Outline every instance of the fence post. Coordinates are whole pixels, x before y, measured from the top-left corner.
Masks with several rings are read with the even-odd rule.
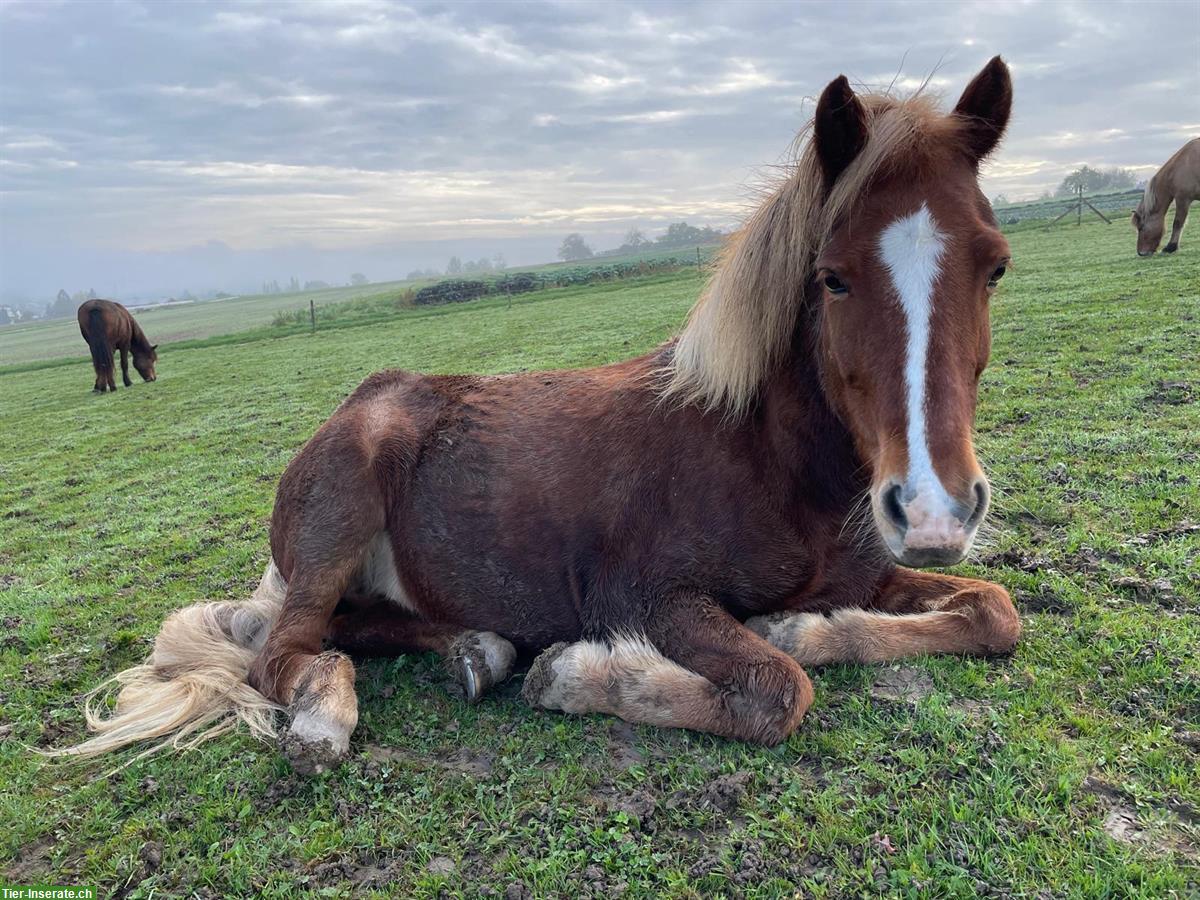
[[[697,267],[698,272],[702,272],[702,268],[701,251],[699,246],[696,247]]]
[[[310,298],[310,314],[311,330],[314,334],[316,325],[315,320],[315,303],[314,299]]]
[[[1078,200],[1077,211],[1077,226],[1081,225],[1083,200],[1083,187],[1082,182],[1077,187]]]

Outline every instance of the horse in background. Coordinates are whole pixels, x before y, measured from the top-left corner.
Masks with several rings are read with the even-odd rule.
[[[128,371],[128,356],[132,354],[134,367],[146,382],[156,381],[157,345],[151,344],[131,313],[118,302],[101,299],[91,299],[82,304],[77,311],[77,318],[82,336],[89,346],[96,378],[93,390],[98,393],[116,390],[114,379],[114,351],[119,351],[124,385],[129,388],[132,384]]]
[[[353,655],[440,652],[472,701],[510,674],[518,650],[539,653],[521,693],[535,707],[690,729],[765,744],[782,742],[799,725],[814,697],[805,666],[882,662],[925,652],[986,655],[1011,651],[1022,627],[1008,592],[996,583],[915,569],[951,565],[965,558],[989,506],[989,488],[971,442],[979,379],[990,353],[989,304],[1011,253],[978,182],[978,168],[1003,135],[1013,102],[1009,70],[997,56],[975,77],[949,115],[924,96],[857,95],[842,76],[823,91],[804,148],[733,242],[678,338],[643,356],[595,369],[485,376],[382,371],[361,383],[294,458],[280,480],[270,531],[271,562],[250,601],[195,604],[167,618],[147,662],[118,674],[115,709],[94,694],[86,715],[97,736],[58,755],[95,756],[138,741],[158,740],[150,749],[190,747],[243,721],[259,736],[275,736],[298,771],[321,771],[345,757],[358,716]],[[287,711],[286,728],[277,734],[275,712]]]
[[[1185,224],[1191,202],[1200,198],[1200,138],[1193,138],[1177,151],[1149,181],[1143,197],[1132,215],[1132,223],[1137,230],[1137,252],[1139,256],[1152,256],[1157,250],[1165,229],[1165,217],[1171,202],[1175,202],[1175,213],[1170,240],[1163,249],[1163,253],[1174,253],[1178,248],[1180,236]]]

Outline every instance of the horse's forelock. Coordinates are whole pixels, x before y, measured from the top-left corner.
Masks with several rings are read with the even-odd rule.
[[[865,146],[826,193],[808,122],[797,137],[795,159],[764,192],[765,199],[738,233],[729,239],[705,291],[691,311],[666,368],[663,398],[723,410],[734,417],[749,408],[767,375],[789,345],[814,262],[834,230],[870,190],[873,180],[899,171],[931,169],[946,153],[966,153],[960,122],[938,111],[934,98],[923,92],[903,100],[881,94],[860,95],[867,117],[868,136]]]

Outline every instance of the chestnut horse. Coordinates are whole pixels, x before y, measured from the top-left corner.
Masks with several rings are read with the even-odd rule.
[[[89,722],[100,734],[63,754],[92,755],[149,737],[175,747],[193,744],[244,720],[257,735],[274,735],[274,711],[289,711],[280,742],[297,770],[318,771],[343,758],[358,717],[351,655],[435,651],[446,656],[471,701],[509,675],[518,650],[541,652],[524,680],[523,697],[537,708],[593,713],[775,745],[797,728],[814,696],[804,667],[844,661],[874,663],[920,653],[993,654],[1012,650],[1021,626],[1008,593],[997,584],[911,568],[955,564],[968,552],[990,497],[971,442],[978,384],[990,350],[989,301],[1010,254],[977,181],[978,165],[1000,140],[1012,108],[1010,72],[998,56],[976,76],[948,116],[927,99],[855,94],[844,76],[830,83],[819,99],[810,137],[794,165],[732,243],[678,338],[639,358],[591,370],[493,376],[432,376],[390,370],[371,376],[352,393],[288,466],[279,484],[270,533],[272,561],[249,603],[202,603],[168,617],[148,662],[116,676],[122,691],[112,712],[89,703]]]
[[[146,382],[156,381],[156,345],[150,344],[144,333],[130,312],[121,304],[111,300],[93,299],[85,302],[78,308],[77,317],[82,336],[89,346],[96,377],[93,391],[100,393],[116,390],[114,379],[114,350],[119,350],[124,386],[132,386],[128,371],[128,355],[132,353],[134,367]]]
[[[1175,212],[1170,240],[1163,250],[1164,254],[1177,251],[1181,233],[1185,224],[1191,202],[1200,198],[1200,138],[1193,138],[1177,151],[1149,181],[1143,197],[1132,215],[1132,222],[1138,233],[1137,250],[1139,256],[1152,256],[1157,250],[1165,229],[1165,218],[1169,206],[1174,200]]]

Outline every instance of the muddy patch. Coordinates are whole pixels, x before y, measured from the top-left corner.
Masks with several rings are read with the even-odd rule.
[[[55,841],[51,835],[46,835],[20,849],[15,860],[5,872],[5,878],[16,884],[24,883],[29,884],[39,882],[40,876],[50,871],[50,853]]]
[[[981,700],[966,698],[956,698],[947,705],[949,709],[959,713],[970,719],[977,719],[984,718],[992,708],[991,704]]]
[[[872,697],[890,702],[915,703],[933,693],[934,683],[930,675],[923,670],[912,666],[901,666],[882,670],[869,690]]]
[[[745,796],[753,775],[747,771],[738,771],[733,773],[718,776],[708,783],[699,796],[700,807],[711,809],[729,815],[737,810]]]
[[[461,747],[447,754],[441,755],[434,754],[424,755],[400,748],[391,748],[369,743],[365,748],[368,770],[391,763],[399,763],[423,771],[427,771],[435,768],[479,779],[487,778],[492,774],[495,758],[494,754],[465,747]]]
[[[642,765],[645,761],[645,756],[637,746],[637,740],[634,727],[630,723],[617,719],[610,724],[608,732],[608,741],[609,757],[613,766],[619,770],[624,771],[636,766]]]
[[[331,888],[347,882],[356,888],[356,893],[383,889],[393,882],[401,879],[407,861],[404,856],[390,853],[382,854],[373,850],[364,850],[357,853],[310,864],[307,875],[300,878],[313,886]]]
[[[984,565],[990,567],[1005,567],[1028,573],[1042,572],[1051,569],[1051,562],[1048,558],[1014,548],[1011,548],[1002,552],[989,554],[980,560]]]
[[[1041,613],[1056,615],[1071,615],[1076,610],[1072,604],[1056,592],[1047,584],[1042,583],[1035,591],[1019,589],[1014,592],[1013,598],[1018,608],[1021,612],[1030,614]]]
[[[1188,804],[1175,800],[1139,806],[1133,796],[1124,789],[1093,776],[1087,776],[1081,784],[1082,790],[1098,799],[1108,809],[1100,826],[1110,838],[1121,843],[1140,846],[1159,854],[1177,853],[1194,860],[1200,859],[1200,847],[1194,839],[1178,827],[1184,823],[1193,827],[1200,822],[1200,814]]]
[[[626,815],[636,830],[654,831],[654,816],[659,804],[653,792],[648,789],[626,791],[607,784],[596,791],[594,797],[598,804],[610,814],[619,813]]]
[[[1146,579],[1139,577],[1129,576],[1115,579],[1112,586],[1131,595],[1139,603],[1154,604],[1164,609],[1172,611],[1182,611],[1188,605],[1175,591],[1172,582],[1165,578]]]
[[[1157,380],[1150,391],[1143,398],[1142,405],[1161,405],[1174,406],[1190,404],[1196,401],[1197,390],[1191,382],[1179,380]]]

